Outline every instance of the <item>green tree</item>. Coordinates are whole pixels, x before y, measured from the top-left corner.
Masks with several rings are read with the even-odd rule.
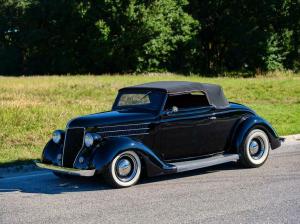
[[[292,35],[296,32],[289,26],[299,19],[299,14],[293,11],[299,3],[289,0],[243,0],[239,1],[233,0],[204,1],[190,0],[190,13],[202,24],[202,28],[197,37],[200,49],[198,47],[198,61],[202,61],[199,65],[200,70],[210,73],[219,72],[230,70],[270,70],[287,68],[287,60],[296,57],[295,53],[290,56]],[[298,17],[295,21],[290,18],[292,11],[294,14],[293,18]],[[300,28],[292,28],[296,31]]]
[[[300,70],[299,36],[300,32],[300,5],[299,0],[210,0],[201,1],[195,0],[78,0],[71,1],[63,0],[0,0],[0,74],[27,74],[78,73],[90,72],[97,73],[112,72],[175,71],[195,72],[213,74],[228,71],[264,71],[282,69]]]
[[[184,11],[183,7],[189,3],[185,0],[167,0],[145,1],[130,0],[128,1],[116,1],[106,1],[90,2],[90,7],[87,13],[87,17],[89,20],[91,34],[97,33],[93,37],[89,36],[87,41],[92,39],[92,43],[90,46],[92,54],[91,55],[92,61],[96,63],[98,68],[102,68],[102,70],[110,72],[139,71],[151,71],[164,70],[172,67],[172,57],[178,49],[178,46],[189,42],[196,33],[194,28],[199,24],[195,20]]]

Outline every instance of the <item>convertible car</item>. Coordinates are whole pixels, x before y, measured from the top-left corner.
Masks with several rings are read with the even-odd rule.
[[[98,175],[103,177],[110,184],[115,187],[128,187],[137,183],[142,173],[149,176],[154,176],[182,172],[234,161],[239,161],[246,167],[258,167],[265,163],[271,149],[278,148],[283,140],[276,133],[269,123],[259,116],[252,110],[243,105],[227,101],[220,86],[213,84],[206,84],[190,82],[164,81],[143,84],[120,89],[111,111],[82,116],[76,118],[69,121],[65,130],[55,130],[52,137],[46,145],[43,151],[41,161],[36,163],[39,167],[52,170],[55,175],[62,177],[73,175],[88,176]]]

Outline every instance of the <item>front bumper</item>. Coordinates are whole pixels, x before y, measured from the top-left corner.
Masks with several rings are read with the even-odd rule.
[[[53,171],[67,174],[71,175],[80,176],[84,176],[88,177],[90,176],[94,176],[96,171],[95,169],[89,170],[83,170],[71,168],[56,166],[48,164],[41,163],[39,162],[35,162],[36,165],[41,168],[46,169]]]

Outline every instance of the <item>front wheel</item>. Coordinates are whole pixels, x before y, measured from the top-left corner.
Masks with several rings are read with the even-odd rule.
[[[141,162],[139,156],[133,151],[126,151],[117,155],[112,161],[109,165],[108,169],[105,171],[104,175],[106,180],[111,186],[119,188],[124,187],[129,187],[137,183],[140,177],[141,173]]]
[[[263,130],[259,129],[254,129],[249,132],[249,133],[245,139],[243,143],[243,144],[241,152],[241,163],[246,167],[253,168],[258,167],[264,164],[268,157],[270,149],[270,145],[268,136],[267,135]]]

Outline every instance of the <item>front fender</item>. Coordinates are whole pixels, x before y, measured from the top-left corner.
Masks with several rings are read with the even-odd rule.
[[[240,122],[235,135],[233,139],[233,143],[232,145],[234,149],[236,152],[240,152],[243,142],[249,132],[255,127],[255,128],[259,128],[265,131],[269,138],[272,150],[273,149],[278,148],[281,144],[280,138],[279,137],[276,132],[270,124],[264,119],[258,116],[254,115],[242,119],[245,119],[241,122]]]
[[[49,164],[57,165],[61,165],[61,159],[59,162],[57,156],[58,154],[62,154],[63,150],[63,146],[62,144],[58,144],[54,143],[52,139],[50,140],[49,140],[45,147],[44,147],[41,159],[42,163]]]
[[[91,158],[91,166],[96,169],[98,173],[102,172],[111,162],[118,154],[123,152],[127,150],[132,150],[136,152],[140,156],[145,167],[147,171],[148,176],[154,176],[163,174],[167,173],[171,173],[176,171],[174,166],[165,163],[150,149],[142,143],[130,138],[126,137],[113,137],[104,140],[98,147],[94,149]]]

